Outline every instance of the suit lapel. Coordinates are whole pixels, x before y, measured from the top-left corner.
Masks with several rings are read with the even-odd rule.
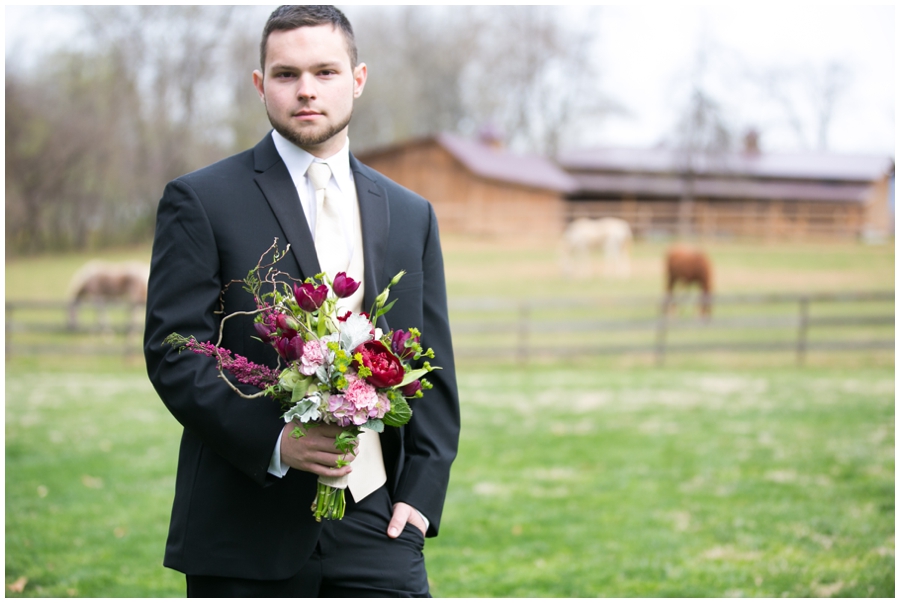
[[[291,246],[291,250],[301,270],[301,278],[310,277],[320,272],[319,264],[314,242],[293,181],[287,168],[281,159],[271,139],[271,135],[267,135],[254,149],[255,168],[258,173],[255,179],[277,219]]]
[[[364,310],[370,309],[376,297],[387,283],[384,273],[385,259],[388,241],[390,220],[388,201],[385,190],[364,172],[364,167],[350,154],[350,164],[356,186],[362,230],[365,272]],[[377,325],[386,331],[387,325],[383,316]]]

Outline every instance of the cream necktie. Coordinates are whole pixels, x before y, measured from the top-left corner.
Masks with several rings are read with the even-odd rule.
[[[326,163],[312,162],[309,167],[307,174],[315,190],[316,204],[316,220],[314,241],[321,270],[333,279],[338,272],[346,271],[349,263],[349,256],[347,250],[347,244],[337,200],[333,194],[329,195],[327,191],[327,185],[331,178],[331,169]]]
[[[324,163],[313,162],[308,169],[307,174],[315,190],[317,209],[315,232],[315,245],[321,269],[332,279],[339,272],[348,270],[350,262],[347,250],[347,244],[336,199],[327,194],[327,186],[332,174],[330,167]],[[386,477],[379,434],[364,428],[358,439],[358,454],[352,465],[354,471],[347,476],[347,486],[357,503],[386,483]],[[357,312],[362,311],[360,299],[360,307],[352,309]]]

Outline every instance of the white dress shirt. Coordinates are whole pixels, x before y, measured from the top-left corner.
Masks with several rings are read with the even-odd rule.
[[[328,184],[328,190],[337,192],[329,198],[340,200],[339,210],[349,259],[354,255],[352,229],[360,229],[358,214],[350,204],[357,204],[355,184],[349,162],[349,139],[347,139],[343,148],[329,158],[320,159],[293,144],[273,130],[272,136],[277,150],[288,170],[295,185],[312,236],[314,239],[317,214],[315,191],[307,173],[310,164],[315,161],[328,164],[333,174]]]

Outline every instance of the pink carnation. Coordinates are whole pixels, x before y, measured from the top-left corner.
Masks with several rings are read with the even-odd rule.
[[[366,381],[353,374],[346,375],[348,381],[348,385],[344,393],[345,398],[349,401],[356,410],[371,410],[377,403],[378,399],[376,389]]]
[[[365,380],[352,373],[345,374],[348,384],[342,394],[333,394],[328,399],[328,410],[338,425],[344,427],[352,425],[361,426],[371,419],[381,419],[390,409],[390,403],[388,398],[385,394],[377,392],[374,387]]]
[[[300,361],[299,371],[303,374],[309,376],[314,375],[319,367],[326,363],[330,351],[326,342],[319,340],[314,340],[306,343],[303,348],[303,352]]]

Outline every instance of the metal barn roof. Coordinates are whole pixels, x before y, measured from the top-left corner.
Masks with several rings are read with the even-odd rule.
[[[718,175],[741,176],[752,178],[799,180],[874,182],[893,170],[893,159],[887,156],[820,153],[743,154],[734,153],[715,157],[696,156],[694,167],[696,173],[709,176]],[[684,155],[672,149],[657,148],[650,149],[606,148],[578,150],[561,153],[558,160],[563,169],[580,172],[602,172],[676,174],[681,172],[686,162]]]
[[[439,144],[476,175],[491,179],[539,188],[564,192],[574,192],[578,184],[572,177],[551,161],[541,156],[514,154],[502,148],[498,148],[481,142],[468,140],[449,133],[441,133],[435,137]]]

